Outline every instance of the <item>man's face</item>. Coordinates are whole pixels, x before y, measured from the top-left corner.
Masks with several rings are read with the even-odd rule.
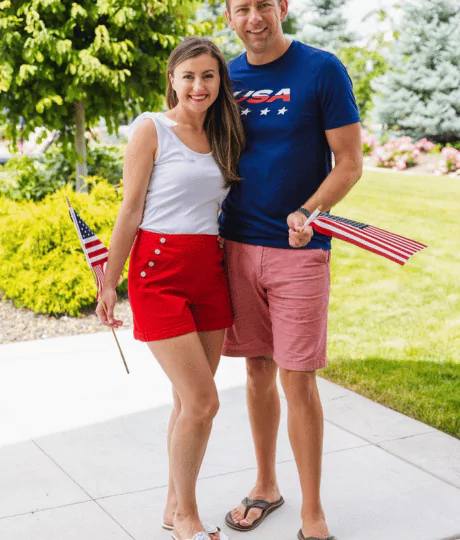
[[[285,20],[287,14],[288,4],[287,0],[241,0],[229,0],[229,9],[225,10],[226,18],[231,29],[235,31],[244,44],[247,50],[257,53],[266,51],[282,34],[281,22]]]

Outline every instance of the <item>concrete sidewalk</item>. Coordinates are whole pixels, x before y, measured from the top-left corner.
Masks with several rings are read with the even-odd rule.
[[[0,346],[0,540],[167,540],[171,536],[160,528],[167,483],[166,433],[171,401],[170,384],[144,345],[133,341],[130,330],[118,333],[132,373],[127,376],[110,333],[76,336]],[[460,538],[460,441],[329,382],[319,379],[325,414],[323,501],[331,531],[340,540],[432,540]],[[245,496],[255,480],[255,461],[245,405],[245,372],[243,359],[223,358],[216,378],[220,394],[221,406],[198,482],[199,505],[203,518],[222,526],[225,513]],[[285,399],[282,399],[282,416],[277,455],[279,482],[286,504],[252,532],[245,534],[248,540],[295,540],[300,524],[300,493],[296,470],[287,436]],[[232,540],[242,535],[222,527]]]

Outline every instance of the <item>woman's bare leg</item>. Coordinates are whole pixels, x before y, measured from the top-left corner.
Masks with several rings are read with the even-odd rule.
[[[212,372],[202,343],[197,333],[191,333],[182,336],[148,343],[150,349],[171,381],[180,399],[181,408],[172,431],[170,442],[170,456],[172,476],[177,502],[174,523],[177,536],[181,539],[190,538],[202,529],[198,513],[196,498],[196,482],[209,437],[213,421],[219,406],[218,398]]]
[[[173,520],[177,504],[176,493],[175,494],[174,483],[172,477],[172,471],[170,455],[170,447],[171,437],[178,417],[180,413],[181,407],[180,399],[178,394],[174,387],[172,388],[173,395],[173,409],[172,409],[168,427],[167,445],[169,460],[169,467],[168,490],[166,504],[164,512],[163,521],[164,524],[171,526],[173,525]]]
[[[221,353],[224,337],[224,330],[219,330],[210,332],[199,332],[198,335],[203,347],[213,375],[214,376],[217,370],[220,361]],[[173,525],[173,520],[177,504],[176,494],[172,477],[171,460],[169,460],[169,469],[168,492],[163,521],[167,525]],[[181,409],[180,399],[178,394],[173,386],[173,407],[170,418],[168,429],[168,457],[170,454],[170,441],[173,430]],[[212,539],[217,538],[215,535],[211,535]]]

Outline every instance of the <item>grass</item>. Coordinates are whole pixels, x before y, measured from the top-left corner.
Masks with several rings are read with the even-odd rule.
[[[332,281],[329,328],[329,365],[320,375],[460,439],[460,180],[424,175],[366,171],[359,183],[334,210],[335,214],[371,224],[425,243],[429,248],[415,255],[404,267],[339,240],[333,240]]]

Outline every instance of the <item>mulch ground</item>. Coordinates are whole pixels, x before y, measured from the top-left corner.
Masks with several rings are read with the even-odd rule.
[[[45,339],[54,337],[110,331],[100,323],[92,308],[79,317],[61,316],[55,316],[36,314],[29,310],[16,308],[10,300],[2,299],[0,303],[0,344]],[[124,321],[123,329],[129,329],[133,327],[131,310],[128,299],[124,297],[119,297],[115,311],[116,317]]]

